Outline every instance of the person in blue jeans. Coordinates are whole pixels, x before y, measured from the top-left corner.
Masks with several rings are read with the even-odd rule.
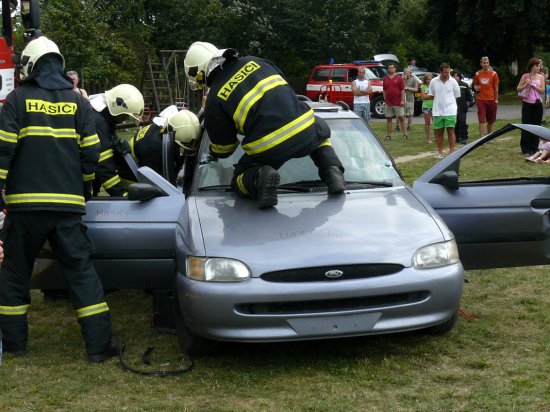
[[[367,123],[370,122],[370,100],[369,95],[372,91],[372,88],[369,82],[365,77],[365,67],[359,67],[358,70],[358,77],[353,81],[351,85],[354,98],[354,103],[353,108],[354,112],[363,118]]]

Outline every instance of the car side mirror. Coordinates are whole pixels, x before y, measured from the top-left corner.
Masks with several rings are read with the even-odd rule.
[[[134,183],[129,186],[128,191],[128,199],[133,200],[144,201],[159,197],[168,196],[168,194],[158,187],[147,183]]]
[[[449,189],[455,190],[459,190],[458,176],[457,171],[447,170],[438,175],[432,179],[430,183],[439,184]]]

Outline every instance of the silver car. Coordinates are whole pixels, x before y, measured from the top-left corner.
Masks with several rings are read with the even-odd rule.
[[[198,153],[188,156],[178,178],[166,172],[164,177],[145,167],[138,170],[139,183],[131,186],[128,198],[96,198],[89,202],[85,221],[96,247],[94,262],[106,288],[172,289],[177,333],[183,350],[198,351],[207,341],[266,342],[332,338],[399,332],[423,329],[435,334],[450,331],[457,320],[463,285],[463,269],[453,234],[432,207],[404,182],[394,162],[367,124],[344,105],[308,103],[331,127],[333,145],[345,167],[347,185],[344,195],[329,195],[309,157],[289,161],[280,170],[281,179],[277,207],[259,210],[255,201],[238,198],[229,188],[234,164],[242,153],[239,149],[231,158],[214,161],[208,156],[209,137],[204,133]],[[55,263],[48,259],[39,261],[33,279],[34,288],[57,288],[65,285]],[[167,143],[164,151],[167,159],[171,157]]]

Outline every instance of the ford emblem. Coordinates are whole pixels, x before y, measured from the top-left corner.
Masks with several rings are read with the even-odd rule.
[[[330,270],[324,273],[327,278],[338,278],[342,276],[344,272],[340,270]]]

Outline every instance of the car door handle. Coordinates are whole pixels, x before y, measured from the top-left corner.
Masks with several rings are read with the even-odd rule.
[[[538,209],[550,208],[550,198],[541,198],[539,199],[533,199],[531,202],[531,207]]]

